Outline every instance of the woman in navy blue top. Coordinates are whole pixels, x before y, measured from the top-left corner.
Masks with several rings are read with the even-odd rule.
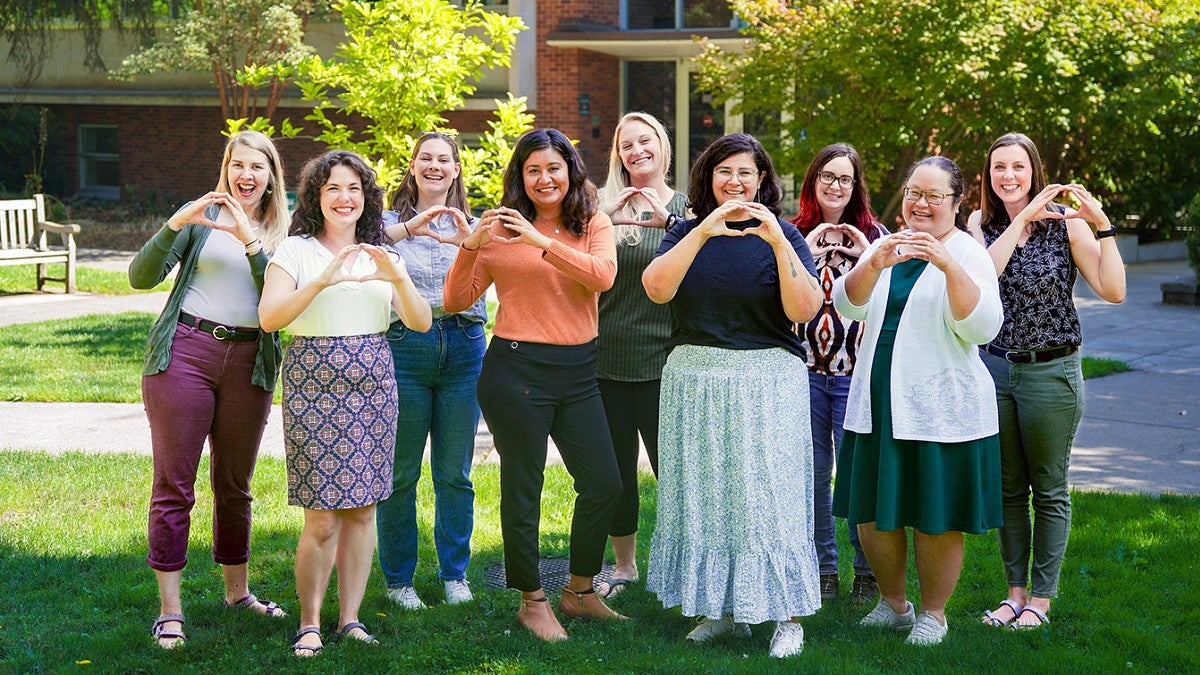
[[[749,635],[748,623],[777,622],[769,653],[776,658],[800,653],[804,634],[796,617],[813,614],[820,606],[818,569],[813,539],[813,477],[810,423],[808,414],[808,380],[802,344],[791,325],[811,319],[823,301],[810,251],[796,227],[778,219],[782,188],[770,160],[756,138],[732,133],[713,142],[697,160],[689,181],[688,204],[697,217],[672,227],[642,278],[652,301],[670,304],[673,348],[662,375],[659,439],[659,487],[656,531],[652,543],[647,585],[667,607],[680,606],[684,615],[705,618],[687,637],[699,643],[727,633]]]

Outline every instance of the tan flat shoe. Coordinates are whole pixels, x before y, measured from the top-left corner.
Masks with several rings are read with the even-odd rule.
[[[518,614],[518,622],[539,639],[548,642],[555,642],[567,640],[568,636],[551,609],[547,600],[544,596],[537,599],[523,599]]]
[[[558,609],[566,615],[578,618],[583,618],[613,620],[627,620],[630,618],[620,614],[608,607],[596,593],[594,589],[589,589],[585,591],[576,591],[564,586]]]

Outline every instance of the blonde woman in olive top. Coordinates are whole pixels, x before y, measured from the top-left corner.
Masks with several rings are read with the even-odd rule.
[[[607,597],[612,597],[640,578],[635,560],[639,507],[638,479],[639,435],[646,448],[652,471],[658,472],[658,426],[661,373],[670,349],[670,319],[667,307],[650,301],[641,285],[641,276],[671,225],[686,212],[686,197],[670,188],[665,179],[671,163],[671,144],[661,123],[648,113],[630,112],[617,124],[610,155],[608,181],[600,193],[601,207],[613,221],[616,234],[617,275],[612,289],[600,295],[597,376],[624,490],[609,532],[616,561],[611,579],[598,590]]]

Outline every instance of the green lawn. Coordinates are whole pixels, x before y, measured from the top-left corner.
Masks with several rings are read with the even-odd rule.
[[[90,293],[113,295],[118,295],[169,290],[171,282],[167,281],[148,291],[136,290],[130,287],[128,276],[123,272],[104,270],[86,267],[77,267],[77,290]],[[36,268],[30,265],[0,267],[0,294],[31,293],[36,292]],[[49,266],[49,275],[61,277],[65,274],[65,267],[62,263]],[[61,283],[48,282],[47,288],[58,291],[64,287]]]
[[[18,401],[141,402],[140,377],[146,337],[156,316],[148,313],[128,312],[114,315],[90,315],[76,318],[0,327],[0,400]],[[1084,378],[1096,377],[1130,370],[1127,365],[1119,361],[1083,357]],[[495,307],[491,306],[489,316],[495,316]]]
[[[477,492],[474,557],[469,573],[478,600],[469,606],[442,606],[431,539],[432,500],[427,471],[419,497],[422,534],[417,589],[435,608],[413,615],[387,605],[378,571],[374,570],[361,615],[382,645],[332,644],[315,661],[297,662],[284,648],[298,623],[292,564],[301,522],[300,509],[287,506],[283,461],[262,458],[254,480],[253,591],[280,603],[293,615],[281,621],[221,609],[220,569],[211,562],[211,495],[200,484],[184,584],[187,646],[169,653],[154,647],[147,631],[158,609],[153,572],[145,564],[145,526],[152,462],[143,456],[0,452],[0,645],[0,672],[63,672],[85,665],[106,672],[273,672],[296,669],[306,672],[666,672],[1113,672],[1196,672],[1200,666],[1193,644],[1200,631],[1200,610],[1195,603],[1200,527],[1200,497],[1074,493],[1075,519],[1058,600],[1048,629],[1019,634],[980,626],[975,617],[1004,597],[1004,586],[994,535],[968,536],[964,574],[947,610],[952,630],[943,646],[922,649],[903,646],[902,636],[857,628],[856,621],[865,611],[839,599],[804,621],[808,643],[803,654],[782,664],[766,657],[772,625],[756,626],[752,640],[727,639],[699,647],[682,640],[692,623],[636,585],[612,604],[635,620],[627,623],[565,622],[572,639],[560,645],[539,644],[514,622],[517,594],[484,586],[483,571],[501,559],[498,519],[498,471],[492,464],[473,469]],[[567,556],[571,480],[560,467],[548,469],[541,538],[543,556]],[[644,474],[641,530],[653,531],[655,496],[652,478]],[[336,594],[330,591],[323,617],[327,640],[336,620]],[[643,575],[650,537],[643,536],[639,550]],[[848,582],[850,553],[843,550],[843,576]]]

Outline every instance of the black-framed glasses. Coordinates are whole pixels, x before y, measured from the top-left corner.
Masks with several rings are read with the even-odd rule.
[[[903,196],[906,201],[914,202],[919,201],[923,196],[929,205],[934,206],[941,205],[947,197],[953,196],[957,193],[943,193],[938,191],[909,188],[905,187],[903,191]]]
[[[828,171],[820,171],[817,176],[818,180],[823,184],[827,185],[831,185],[836,181],[842,189],[850,189],[854,183],[854,177],[849,175],[838,175]]]

